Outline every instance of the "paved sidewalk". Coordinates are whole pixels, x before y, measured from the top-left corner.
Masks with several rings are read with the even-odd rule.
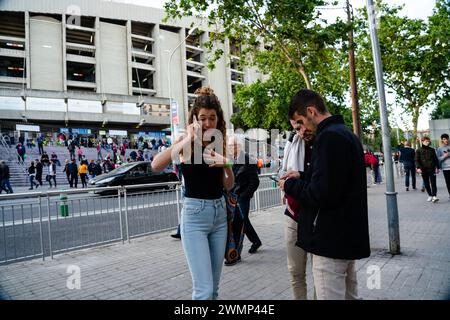
[[[42,261],[38,259],[0,266],[0,297],[6,299],[191,299],[191,281],[180,242],[169,237],[170,231],[131,240],[128,244],[119,243],[56,255],[53,260]],[[385,185],[370,186],[368,190],[370,231],[372,252],[371,257],[357,262],[360,296],[365,299],[445,299],[450,297],[450,203],[441,174],[438,178],[438,190],[441,200],[435,204],[426,202],[426,194],[419,191],[407,191],[397,182],[402,255],[393,256],[388,253],[388,237],[385,193]],[[219,298],[252,300],[267,299],[292,299],[286,262],[283,228],[284,219],[282,207],[251,214],[251,219],[264,244],[257,253],[252,255],[247,253],[250,244],[247,239],[244,245],[243,261],[235,266],[224,267]],[[73,264],[81,269],[81,289],[68,289],[66,285],[71,274],[66,271]],[[381,269],[380,288],[369,290],[367,283],[376,284],[369,273],[374,266]],[[307,277],[309,298],[312,298],[312,277],[309,265]]]

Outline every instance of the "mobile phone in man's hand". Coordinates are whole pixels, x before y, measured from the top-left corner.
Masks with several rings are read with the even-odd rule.
[[[270,176],[269,178],[274,181],[278,183],[280,179],[278,178],[280,177],[274,176]]]

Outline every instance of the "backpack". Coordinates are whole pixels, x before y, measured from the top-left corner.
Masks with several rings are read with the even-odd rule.
[[[369,164],[372,165],[377,165],[379,163],[378,159],[375,155],[371,154],[369,157]]]

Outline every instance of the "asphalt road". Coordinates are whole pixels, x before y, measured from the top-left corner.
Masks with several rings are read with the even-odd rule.
[[[0,202],[0,262],[20,258],[25,258],[37,255],[50,255],[50,251],[57,252],[112,241],[116,241],[154,232],[175,228],[178,224],[178,213],[181,208],[181,198],[179,193],[180,202],[178,206],[176,191],[172,190],[128,193],[126,198],[115,195],[103,196],[91,193],[69,195],[67,202],[67,216],[63,216],[64,203],[56,196],[41,199],[40,205],[38,198],[31,198]],[[263,178],[260,183],[259,191],[254,197],[251,204],[251,210],[257,209],[255,203],[258,198],[260,205],[260,209],[271,207],[280,202],[280,192],[274,188],[271,180]]]

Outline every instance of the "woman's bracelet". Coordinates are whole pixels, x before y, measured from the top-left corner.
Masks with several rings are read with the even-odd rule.
[[[233,165],[233,163],[232,162],[228,162],[224,164],[224,168],[228,168],[231,169]]]

